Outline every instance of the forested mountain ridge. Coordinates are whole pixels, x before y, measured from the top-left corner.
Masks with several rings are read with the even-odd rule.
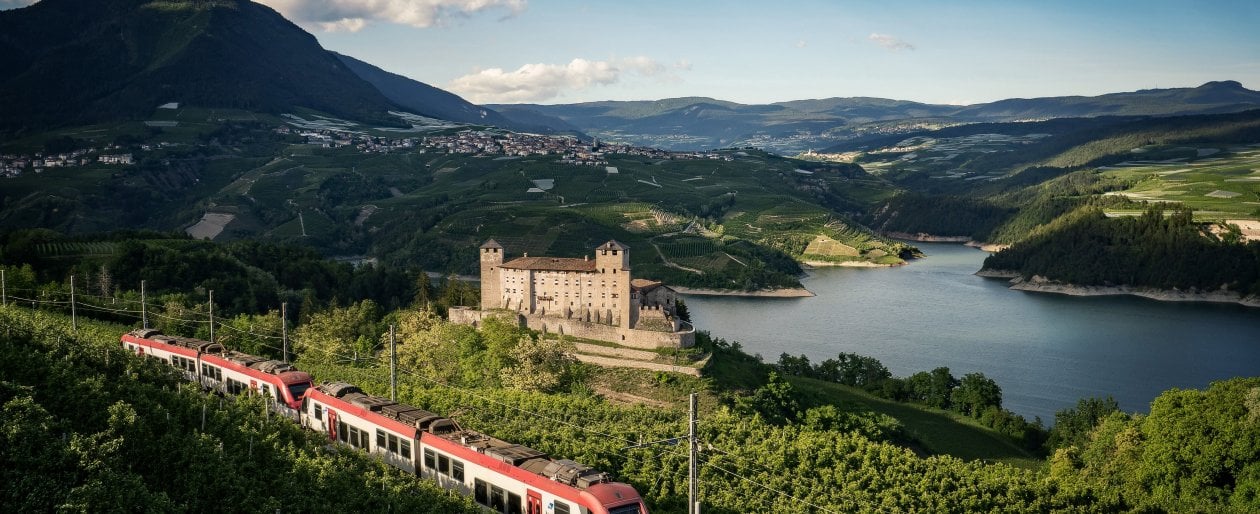
[[[555,117],[588,133],[608,139],[686,149],[752,145],[780,148],[790,153],[822,148],[833,153],[832,146],[853,138],[873,134],[902,134],[930,127],[944,127],[961,124],[1110,116],[1162,116],[1235,112],[1260,107],[1260,92],[1249,90],[1236,81],[1218,81],[1191,88],[1154,89],[1108,94],[1090,97],[1074,96],[1003,100],[965,106],[927,104],[916,102],[866,97],[801,100],[752,105],[699,97],[670,98],[652,101],[613,101],[547,105],[491,105],[509,112],[509,118],[523,112]]]
[[[50,127],[120,119],[145,119],[160,105],[168,103],[280,113],[303,107],[354,119],[398,125],[385,111],[398,108],[319,45],[315,38],[264,5],[242,0],[153,2],[141,0],[45,0],[25,8],[0,12],[0,131],[28,133]]]

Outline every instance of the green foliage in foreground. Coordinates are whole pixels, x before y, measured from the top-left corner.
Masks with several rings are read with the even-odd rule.
[[[0,420],[0,498],[21,510],[225,510],[379,511],[402,507],[417,512],[473,512],[469,503],[347,450],[323,450],[323,441],[288,422],[264,415],[261,404],[249,399],[222,400],[195,392],[167,369],[114,348],[122,326],[83,322],[73,338],[65,316],[10,307],[0,309],[0,400],[5,414]],[[1170,391],[1157,399],[1149,416],[1110,414],[1090,434],[1085,446],[1064,446],[1051,461],[1049,473],[945,456],[922,457],[885,439],[896,436],[879,417],[867,423],[807,396],[793,395],[790,383],[772,377],[764,398],[789,410],[802,410],[799,423],[780,425],[728,403],[721,394],[703,396],[701,484],[706,513],[785,512],[819,508],[835,512],[1067,512],[1168,511],[1251,512],[1260,506],[1260,378],[1221,381],[1206,391]],[[615,406],[587,393],[552,394],[493,388],[451,388],[421,374],[403,373],[398,399],[456,418],[464,426],[606,470],[637,488],[655,512],[682,512],[686,487],[686,453],[679,447],[624,448],[634,442],[665,439],[685,434],[684,416],[679,411]],[[350,381],[379,396],[389,393],[388,370],[303,360],[298,364],[322,379]],[[1104,407],[1079,413],[1085,426]],[[951,401],[968,405],[961,394],[951,394]],[[205,429],[200,428],[202,408],[207,412]]]
[[[0,309],[0,502],[10,512],[210,512],[374,512],[389,511],[443,513],[480,512],[470,501],[393,470],[372,459],[350,451],[325,449],[326,441],[284,418],[266,414],[261,402],[251,399],[230,400],[205,395],[161,365],[130,356],[116,345],[122,326],[81,321],[75,337],[65,316],[7,307]]]
[[[1169,390],[1153,401],[1150,415],[1131,415],[1115,412],[1104,418],[1087,442],[1058,450],[1051,461],[1051,476],[1065,484],[1083,485],[1099,492],[1105,501],[1118,501],[1138,511],[1208,512],[1260,512],[1260,378],[1237,378],[1214,383],[1206,390]]]

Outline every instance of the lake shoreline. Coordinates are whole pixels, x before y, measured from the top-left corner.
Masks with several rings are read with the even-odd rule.
[[[676,292],[683,295],[708,296],[723,296],[769,298],[803,298],[817,296],[806,288],[782,288],[764,289],[751,291],[693,288],[677,286],[669,286]]]
[[[976,276],[1009,280],[1010,285],[1009,289],[1028,292],[1058,294],[1072,296],[1135,296],[1165,302],[1187,302],[1230,303],[1260,309],[1260,296],[1243,296],[1239,293],[1225,290],[1207,291],[1168,289],[1128,286],[1088,286],[1053,281],[1037,275],[1025,281],[1020,273],[1008,270],[999,270],[983,269],[975,273]]]
[[[983,242],[977,241],[968,236],[941,236],[925,233],[889,232],[885,232],[881,234],[891,238],[916,242],[939,243],[955,243],[993,253],[1000,251],[1011,245]]]

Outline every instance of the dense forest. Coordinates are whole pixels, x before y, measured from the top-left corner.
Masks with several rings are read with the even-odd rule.
[[[1053,222],[1027,239],[987,258],[984,269],[1017,271],[1026,279],[1036,276],[1077,285],[1117,286],[1122,285],[1184,290],[1213,291],[1224,289],[1245,294],[1260,294],[1260,242],[1242,243],[1236,226],[1217,236],[1202,224],[1194,222],[1190,210],[1179,209],[1167,214],[1161,206],[1154,206],[1138,217],[1109,218],[1098,208],[1088,207],[1077,210]]]

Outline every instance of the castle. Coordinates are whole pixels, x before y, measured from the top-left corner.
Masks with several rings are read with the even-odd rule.
[[[639,348],[686,347],[694,345],[694,328],[677,318],[677,296],[673,290],[656,281],[632,278],[628,247],[614,240],[606,242],[595,249],[595,258],[520,257],[505,261],[506,250],[493,239],[480,246],[481,310],[452,309],[451,320],[477,325],[484,315],[496,310],[514,311],[521,323],[537,330],[611,342]]]

